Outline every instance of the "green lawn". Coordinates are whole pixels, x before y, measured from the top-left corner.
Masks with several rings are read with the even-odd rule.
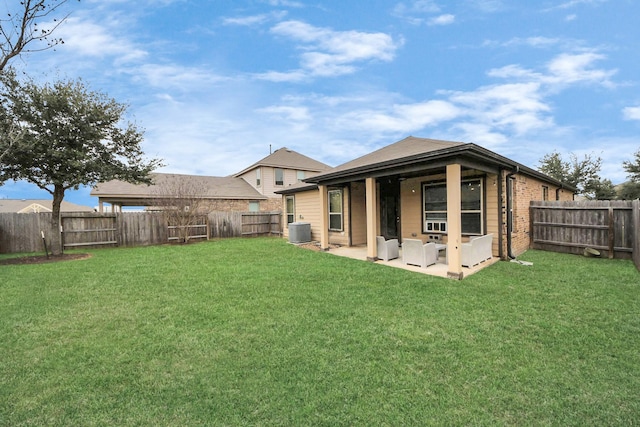
[[[190,425],[389,425],[633,425],[640,421],[640,275],[631,262],[530,251],[522,257],[534,266],[502,262],[458,282],[297,248],[279,239],[232,239],[191,245],[95,250],[91,259],[53,264],[0,266],[0,425]]]

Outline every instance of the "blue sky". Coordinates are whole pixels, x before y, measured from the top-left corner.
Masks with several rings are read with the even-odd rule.
[[[224,176],[238,171],[269,154],[269,150],[285,146],[334,166],[411,135],[475,143],[534,168],[545,154],[558,150],[563,156],[592,154],[603,158],[602,176],[618,184],[627,178],[621,164],[640,148],[640,25],[640,2],[629,0],[560,0],[556,1],[460,0],[349,1],[255,0],[84,0],[64,5],[70,16],[57,33],[66,43],[54,50],[25,55],[12,64],[41,80],[81,77],[92,88],[129,105],[127,118],[145,129],[144,151],[151,157],[162,157],[167,165],[162,172]],[[51,198],[48,194],[22,182],[0,186],[0,198]],[[91,206],[98,205],[87,189],[67,192],[66,200]]]

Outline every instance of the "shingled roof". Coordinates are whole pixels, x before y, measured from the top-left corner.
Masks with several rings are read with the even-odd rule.
[[[133,184],[117,180],[110,181],[98,184],[91,192],[91,196],[115,198],[161,198],[166,191],[162,187],[178,188],[182,185],[187,185],[203,191],[195,196],[211,199],[246,199],[259,200],[267,198],[242,179],[234,177],[220,177],[188,175],[157,173],[152,173],[153,185],[139,184]]]
[[[473,143],[469,143],[421,138],[411,136],[363,156],[338,166],[330,170],[304,180],[308,183],[332,183],[347,182],[353,179],[362,179],[369,176],[398,173],[403,173],[413,169],[418,170],[423,167],[442,167],[452,161],[464,164],[493,169],[503,168],[520,172],[566,188],[574,189],[538,171],[534,170]]]
[[[238,177],[255,168],[263,166],[277,168],[294,169],[317,172],[322,172],[331,169],[330,166],[294,151],[284,147],[277,150],[271,154],[232,176]]]

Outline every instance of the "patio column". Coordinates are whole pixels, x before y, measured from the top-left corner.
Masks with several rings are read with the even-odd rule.
[[[320,248],[325,251],[329,249],[329,234],[328,195],[327,187],[324,185],[318,185],[319,191],[321,213],[320,218]]]
[[[461,261],[461,166],[458,164],[449,164],[446,169],[447,207],[447,218],[448,240],[447,248],[448,264],[448,270],[447,277],[461,280],[463,277]]]
[[[366,194],[366,213],[367,235],[367,260],[374,261],[377,259],[377,242],[376,242],[378,218],[376,182],[375,178],[366,178],[365,188]]]
[[[98,208],[99,213],[103,213],[104,211],[104,203],[100,198],[99,200],[99,204],[98,206],[99,210]]]

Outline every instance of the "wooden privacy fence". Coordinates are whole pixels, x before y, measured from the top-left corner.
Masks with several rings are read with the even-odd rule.
[[[64,248],[120,246],[139,246],[161,244],[177,239],[177,227],[167,223],[166,217],[160,212],[123,212],[119,213],[65,213],[61,215],[62,236]],[[261,236],[266,235],[281,235],[281,212],[213,212],[202,217],[197,224],[190,226],[190,238],[215,238]],[[51,219],[51,213],[1,213],[0,218],[0,253],[43,252],[44,248],[41,233],[45,232],[45,238],[49,241],[49,230]]]
[[[640,269],[640,213],[640,200],[633,201],[581,201],[565,202],[537,201],[531,202],[530,208],[531,228],[531,238],[532,248],[558,252],[582,254],[586,247],[600,251],[602,255],[611,258],[633,258],[636,265]]]

